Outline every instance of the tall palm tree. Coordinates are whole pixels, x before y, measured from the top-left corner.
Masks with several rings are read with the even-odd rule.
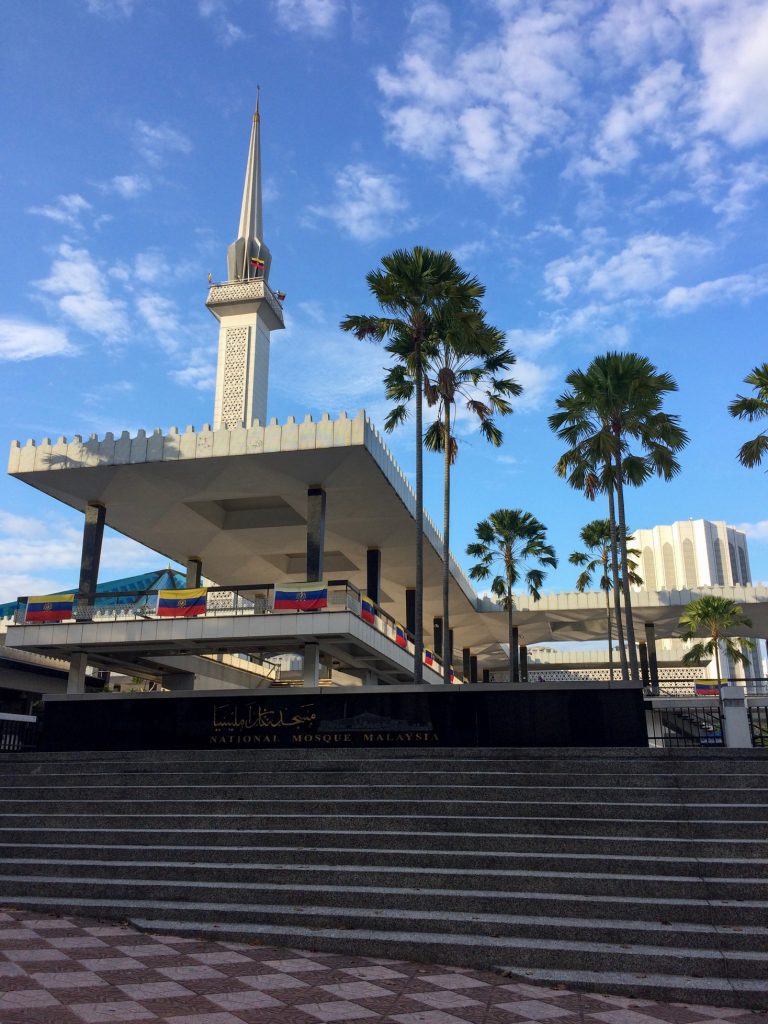
[[[580,530],[580,538],[586,550],[573,552],[569,557],[569,563],[583,568],[576,581],[576,587],[579,592],[585,592],[592,584],[593,577],[599,569],[600,574],[598,584],[605,594],[610,681],[614,679],[612,636],[612,622],[610,592],[614,587],[611,569],[611,541],[616,532],[609,519],[597,519],[589,522]],[[643,581],[635,571],[640,553],[638,549],[628,548],[630,581],[634,585],[640,585]]]
[[[546,527],[530,513],[519,509],[499,509],[475,526],[477,542],[467,546],[467,555],[479,560],[470,570],[470,577],[475,580],[486,580],[497,566],[501,570],[492,579],[491,590],[508,612],[509,683],[517,681],[518,650],[513,631],[514,588],[522,579],[535,602],[541,598],[540,590],[546,575],[543,567],[555,568],[558,564],[554,549],[546,540]]]
[[[631,677],[640,680],[629,587],[627,541],[624,487],[626,483],[638,485],[654,474],[666,480],[672,479],[681,469],[676,457],[689,441],[678,417],[664,412],[663,403],[666,395],[679,389],[671,375],[661,372],[645,357],[632,353],[610,352],[594,359],[586,371],[573,371],[565,378],[569,389],[556,400],[558,412],[549,417],[550,428],[571,447],[562,457],[564,464],[585,462],[600,467],[602,482],[612,481],[616,499],[620,572]],[[629,448],[633,443],[639,446],[640,454],[633,454]]]
[[[424,587],[423,532],[423,348],[432,331],[432,321],[446,303],[467,304],[482,295],[483,288],[476,279],[464,273],[451,253],[418,246],[410,250],[397,250],[381,259],[381,267],[369,272],[366,278],[370,290],[384,315],[349,315],[340,323],[341,329],[352,333],[360,340],[367,339],[380,342],[387,338],[408,343],[407,363],[414,375],[415,390],[416,462],[416,502],[415,517],[416,549],[415,562],[414,683],[423,682],[423,591]]]
[[[690,640],[703,633],[709,637],[708,641],[695,643],[685,654],[682,659],[683,664],[697,663],[708,657],[715,656],[717,680],[721,679],[720,650],[721,643],[733,661],[748,664],[748,659],[744,651],[754,649],[754,642],[745,638],[735,638],[725,635],[740,626],[752,627],[751,619],[743,615],[743,609],[731,599],[708,595],[697,599],[689,603],[678,623],[685,628],[680,636],[684,640]]]
[[[730,403],[728,408],[731,416],[751,422],[768,417],[768,362],[756,367],[744,378],[744,382],[754,388],[756,394],[752,396],[737,395],[737,398]],[[762,431],[753,439],[744,443],[740,448],[738,454],[738,461],[748,469],[761,465],[768,450],[768,433]]]
[[[513,411],[508,398],[520,396],[522,388],[515,380],[500,376],[516,363],[516,357],[504,346],[505,334],[486,324],[479,309],[473,317],[452,317],[447,324],[435,323],[435,336],[425,359],[424,374],[424,392],[428,405],[436,409],[436,417],[425,432],[425,445],[429,450],[442,453],[444,468],[442,597],[443,606],[442,651],[444,681],[450,683],[451,666],[449,589],[451,469],[458,454],[458,440],[455,434],[454,423],[458,402],[462,402],[469,414],[479,422],[480,432],[487,441],[498,448],[504,436],[493,419],[494,415],[507,415]],[[403,361],[392,367],[386,378],[387,396],[399,403],[390,411],[386,424],[389,430],[407,418],[416,382]]]

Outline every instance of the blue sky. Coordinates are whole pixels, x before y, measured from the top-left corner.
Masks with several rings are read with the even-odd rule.
[[[651,484],[627,496],[630,526],[645,527],[691,516],[748,524],[754,579],[768,579],[766,476],[740,468],[734,454],[752,429],[729,418],[725,409],[751,367],[766,360],[768,153],[768,6],[748,0],[586,0],[387,3],[367,0],[26,0],[5,6],[0,63],[0,189],[3,227],[0,296],[0,437],[20,439],[205,423],[212,417],[216,324],[204,307],[207,274],[224,277],[226,245],[234,239],[256,83],[261,85],[266,241],[273,253],[271,284],[287,292],[288,330],[273,336],[269,414],[280,417],[366,408],[378,424],[383,421],[382,353],[338,332],[344,314],[375,311],[363,280],[385,252],[418,244],[450,249],[486,285],[489,319],[507,332],[525,390],[496,453],[460,418],[452,549],[461,556],[477,521],[499,506],[526,508],[545,522],[563,563],[545,589],[570,589],[575,576],[566,561],[583,523],[601,513],[552,474],[560,446],[545,424],[566,373],[612,347],[640,352],[676,377],[681,389],[668,403],[692,435],[678,480]],[[15,480],[0,479],[0,600],[70,584],[78,576],[79,518]],[[103,553],[102,579],[157,567],[163,560],[112,534]],[[427,508],[439,518],[440,463],[427,458]],[[413,467],[412,430],[393,435],[390,446],[406,472]]]

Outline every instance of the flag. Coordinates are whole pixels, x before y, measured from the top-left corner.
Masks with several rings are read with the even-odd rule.
[[[395,625],[395,641],[396,645],[402,648],[407,648],[407,637],[406,632],[403,626],[397,623]]]
[[[207,613],[207,588],[194,588],[196,589],[158,590],[157,614],[161,617],[189,617]]]
[[[328,607],[328,591],[327,586],[320,582],[311,582],[293,583],[276,586],[274,593],[273,610],[278,611],[315,611]]]
[[[366,596],[361,596],[361,618],[368,623],[374,625],[377,614],[376,606],[372,600]]]
[[[428,649],[424,648],[424,656],[423,658],[424,662],[427,666],[432,666],[434,661],[434,657],[432,652]]]
[[[73,617],[74,594],[31,596],[27,598],[25,622],[59,622]]]
[[[260,259],[256,257],[251,257],[250,260],[251,265],[259,269],[264,268],[265,264],[264,260]]]
[[[286,293],[277,290],[276,295],[278,301],[282,303],[286,298]]]
[[[451,670],[449,680],[451,684],[457,683],[456,682],[456,678],[455,673]]]
[[[720,696],[720,682],[695,682],[695,696]]]

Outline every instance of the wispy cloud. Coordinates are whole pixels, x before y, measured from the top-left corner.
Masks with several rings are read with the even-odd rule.
[[[72,356],[78,353],[77,347],[71,343],[65,331],[60,327],[44,324],[34,323],[24,320],[8,318],[0,318],[0,360],[11,361],[21,361],[53,356]]]
[[[112,192],[121,198],[129,200],[136,198],[150,190],[152,186],[150,181],[146,176],[138,174],[116,175],[103,186],[105,191]]]
[[[318,36],[327,36],[332,32],[345,5],[345,0],[273,0],[275,12],[278,20],[283,27],[294,32]]]
[[[669,290],[661,301],[661,308],[668,313],[680,313],[689,312],[705,305],[720,303],[739,303],[744,304],[759,296],[768,294],[768,267],[761,267],[750,273],[731,275],[703,282],[689,287],[677,286]]]
[[[86,248],[76,248],[68,242],[63,242],[57,249],[49,276],[34,283],[43,295],[53,296],[60,312],[70,321],[89,333],[111,340],[121,339],[127,333],[128,325],[124,302],[109,295],[106,286],[106,276]]]
[[[750,540],[758,542],[764,542],[768,541],[768,520],[763,520],[752,523],[741,523],[737,525],[737,529],[744,531]]]
[[[138,152],[149,163],[154,166],[162,164],[168,155],[176,153],[188,154],[192,149],[192,144],[188,137],[182,132],[167,125],[161,124],[154,125],[142,120],[137,120],[133,130],[134,143]]]
[[[137,0],[86,0],[86,6],[89,13],[109,17],[130,17],[134,10]]]
[[[392,175],[379,172],[365,163],[348,164],[337,173],[335,180],[335,199],[329,205],[309,207],[309,212],[315,216],[329,219],[350,236],[361,241],[367,241],[384,236],[391,232],[408,206],[399,181]]]
[[[210,21],[214,27],[219,42],[225,46],[229,46],[246,38],[246,34],[243,29],[232,21],[229,15],[230,5],[229,0],[198,0],[198,11],[201,17]]]
[[[41,206],[34,206],[27,209],[28,213],[44,217],[64,225],[77,228],[81,227],[81,216],[92,209],[91,204],[82,196],[78,194],[59,195],[54,203]]]

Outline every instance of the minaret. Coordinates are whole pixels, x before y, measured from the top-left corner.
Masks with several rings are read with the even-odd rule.
[[[227,249],[228,281],[211,286],[206,304],[220,324],[214,416],[214,428],[249,426],[254,418],[266,423],[270,336],[271,331],[284,328],[282,307],[270,288],[268,282],[272,256],[263,241],[261,182],[259,98],[253,117],[237,239]]]

